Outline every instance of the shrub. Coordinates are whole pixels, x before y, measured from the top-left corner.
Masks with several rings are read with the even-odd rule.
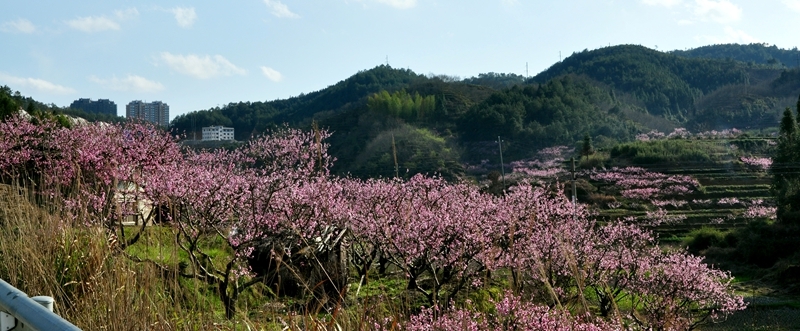
[[[688,238],[682,244],[687,247],[689,251],[694,254],[698,254],[702,251],[707,249],[712,246],[727,247],[728,243],[726,240],[727,234],[720,230],[708,227],[705,227],[691,231]]]
[[[590,193],[589,196],[589,201],[594,204],[598,205],[605,206],[612,204],[616,202],[616,198],[612,195],[608,195],[600,193]]]
[[[789,257],[800,249],[800,226],[795,225],[775,224],[771,224],[761,221],[749,223],[747,228],[738,230],[736,234],[737,241],[735,255],[744,262],[766,268],[771,267],[778,261],[783,258]]]
[[[618,145],[611,149],[610,155],[612,159],[622,158],[626,158],[631,160],[633,164],[640,165],[654,165],[675,164],[689,162],[709,162],[713,160],[711,156],[719,147],[708,144],[700,144],[697,140],[670,139],[671,140],[637,141]]]
[[[605,167],[606,162],[609,160],[609,155],[602,153],[595,153],[581,158],[579,166],[582,169],[586,169],[601,168]]]

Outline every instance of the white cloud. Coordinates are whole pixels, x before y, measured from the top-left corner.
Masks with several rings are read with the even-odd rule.
[[[259,67],[261,68],[263,75],[272,81],[277,82],[279,82],[283,80],[283,76],[281,73],[274,69],[269,67],[263,66]]]
[[[26,87],[35,89],[42,92],[53,94],[70,94],[75,92],[75,90],[71,88],[55,84],[51,82],[35,78],[26,78],[13,76],[0,72],[0,81],[4,84],[19,87]]]
[[[168,10],[173,13],[176,21],[180,27],[186,28],[191,27],[197,18],[196,11],[195,13],[195,8],[191,7],[190,8],[180,7],[176,7]]]
[[[288,7],[284,4],[278,0],[263,0],[266,5],[274,16],[284,18],[298,18],[300,16],[290,11]]]
[[[25,33],[29,34],[36,31],[36,27],[29,21],[21,18],[14,21],[5,22],[0,26],[0,30],[4,32],[14,32]]]
[[[374,0],[380,3],[382,3],[398,9],[409,9],[415,7],[417,3],[417,0]]]
[[[682,3],[682,0],[641,0],[641,2],[647,5],[655,6],[672,7]]]
[[[737,43],[749,44],[750,43],[758,43],[762,42],[757,38],[753,37],[741,30],[737,30],[729,26],[725,26],[725,32],[728,37],[733,39]]]
[[[100,85],[102,85],[112,90],[130,92],[138,92],[143,93],[164,91],[164,87],[161,83],[149,80],[143,77],[136,75],[127,75],[127,77],[120,79],[116,77],[109,79],[102,79],[95,76],[90,76],[89,80]]]
[[[790,9],[796,12],[800,12],[800,0],[782,0],[782,3]]]
[[[80,17],[66,22],[69,26],[75,29],[86,32],[98,32],[108,30],[120,30],[120,22],[136,18],[140,14],[136,8],[127,8],[129,9],[115,11],[113,18],[111,18],[104,16],[94,16]]]
[[[74,19],[66,22],[69,26],[75,29],[86,32],[97,32],[107,30],[119,30],[120,27],[118,23],[112,20],[105,17],[82,17],[80,18]]]
[[[694,37],[697,41],[710,44],[715,44],[738,43],[742,44],[757,43],[762,42],[756,38],[751,36],[745,32],[741,30],[734,29],[733,27],[727,26],[724,29],[724,35],[712,36],[707,35]]]
[[[695,5],[693,10],[695,15],[702,20],[711,21],[719,23],[732,23],[740,20],[742,15],[742,8],[736,5],[727,0],[720,0],[716,1],[712,0],[696,0]]]
[[[114,12],[117,19],[121,21],[126,20],[132,19],[138,17],[139,13],[137,9],[135,8],[127,8],[129,9],[122,10],[118,10]]]
[[[200,56],[192,54],[187,55],[173,54],[166,52],[161,52],[160,57],[161,61],[165,63],[171,68],[177,72],[201,79],[207,79],[219,76],[244,75],[246,71],[236,66],[220,55],[209,56],[209,55]]]

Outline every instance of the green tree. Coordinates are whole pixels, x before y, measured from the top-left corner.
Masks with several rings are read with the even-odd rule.
[[[18,106],[16,103],[6,91],[4,88],[0,92],[0,120],[1,120],[10,115],[14,113],[18,110]]]
[[[33,115],[37,112],[37,108],[35,106],[33,102],[29,102],[27,105],[26,110],[27,113]]]
[[[418,128],[408,124],[401,123],[394,129],[383,131],[368,143],[350,171],[354,176],[363,178],[378,177],[390,178],[395,176],[395,152],[401,178],[409,178],[418,173],[441,176],[448,181],[456,181],[464,175],[464,169],[460,162],[460,152],[444,138],[425,128]]]
[[[583,137],[583,141],[581,151],[581,156],[587,156],[587,157],[593,154],[594,154],[594,149],[592,143],[592,137],[587,134]]]
[[[380,113],[401,118],[408,121],[417,120],[424,120],[428,115],[433,113],[436,105],[435,96],[431,95],[423,97],[417,91],[413,95],[408,93],[404,88],[391,94],[387,91],[383,90],[368,97],[367,101],[367,105],[370,110]]]
[[[797,120],[793,115],[791,110],[788,106],[784,111],[780,126],[780,134],[778,140],[777,152],[770,170],[773,176],[772,191],[776,199],[777,207],[777,216],[779,221],[785,223],[800,223],[800,151],[797,150],[800,145],[800,133],[798,133],[798,125]],[[800,116],[800,101],[799,99],[797,112]]]

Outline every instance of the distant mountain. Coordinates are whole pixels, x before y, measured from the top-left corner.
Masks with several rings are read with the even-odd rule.
[[[480,74],[476,77],[473,77],[462,80],[462,83],[486,86],[496,89],[502,89],[509,88],[515,85],[521,85],[525,83],[525,77],[520,75],[489,72],[491,73]]]
[[[204,126],[219,125],[231,126],[235,128],[235,139],[240,140],[247,140],[251,135],[261,133],[277,124],[286,123],[297,124],[316,117],[325,116],[351,108],[356,103],[370,95],[385,90],[393,90],[408,86],[413,82],[427,79],[409,70],[391,68],[387,66],[379,66],[373,69],[357,73],[349,78],[321,90],[286,99],[261,102],[244,102],[230,103],[224,106],[177,116],[171,123],[171,127],[180,132],[186,132],[193,138]]]
[[[636,135],[654,130],[669,132],[676,127],[685,127],[694,132],[732,128],[747,130],[774,129],[784,108],[795,104],[800,93],[800,69],[775,64],[739,61],[735,56],[711,57],[679,55],[675,52],[666,53],[634,45],[622,45],[578,52],[529,79],[514,74],[488,73],[465,79],[449,76],[424,76],[410,70],[381,66],[362,71],[324,89],[286,99],[267,101],[242,101],[178,116],[171,124],[171,129],[197,139],[203,126],[220,125],[235,127],[237,140],[244,140],[283,125],[312,129],[313,123],[332,132],[329,152],[338,159],[332,171],[359,177],[392,176],[408,177],[418,173],[437,173],[448,179],[462,178],[466,172],[465,163],[497,163],[500,155],[498,136],[502,141],[504,160],[511,161],[532,157],[539,149],[556,145],[577,146],[587,134],[598,148],[606,148],[635,139]],[[0,94],[0,109],[23,109],[71,114],[75,111],[39,103],[4,86]],[[776,51],[762,45],[719,45],[730,54],[746,54],[748,49]]]
[[[568,74],[584,75],[608,86],[616,91],[630,93],[639,101],[643,102],[649,113],[681,122],[685,121],[695,110],[694,103],[705,94],[713,91],[723,86],[742,83],[746,77],[744,66],[737,61],[699,58],[685,58],[634,45],[621,45],[576,53],[532,78],[531,82],[544,83],[556,77]]]
[[[172,129],[193,133],[208,125],[234,126],[237,140],[244,140],[284,123],[310,129],[312,121],[332,131],[330,152],[338,159],[333,171],[361,177],[411,175],[418,172],[439,173],[448,178],[459,178],[464,170],[460,164],[499,157],[497,137],[502,137],[505,157],[512,160],[530,157],[540,148],[556,145],[574,146],[586,135],[592,137],[599,148],[634,139],[637,134],[656,129],[665,132],[681,126],[694,131],[717,130],[728,128],[751,129],[774,128],[784,107],[794,105],[800,92],[800,71],[769,63],[739,61],[737,56],[705,56],[697,50],[692,56],[676,52],[665,53],[635,45],[622,45],[575,53],[528,80],[513,74],[488,73],[465,79],[446,76],[423,76],[409,70],[380,66],[360,72],[325,89],[283,100],[230,103],[225,106],[181,115],[172,122]],[[748,49],[775,50],[761,45],[727,45],[727,54],[746,54]]]
[[[796,47],[792,49],[781,49],[774,45],[770,46],[763,43],[752,43],[747,45],[737,44],[724,44],[705,46],[687,50],[677,50],[669,52],[675,55],[691,58],[703,58],[730,59],[747,63],[765,65],[780,68],[785,67],[792,68],[800,66],[800,51]]]

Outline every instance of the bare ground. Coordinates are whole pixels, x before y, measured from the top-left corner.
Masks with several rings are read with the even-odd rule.
[[[745,300],[748,304],[748,308],[734,314],[723,321],[701,327],[700,330],[708,331],[735,330],[800,330],[800,298],[793,289],[787,287],[759,281],[752,281],[735,284],[737,292],[745,297]]]

